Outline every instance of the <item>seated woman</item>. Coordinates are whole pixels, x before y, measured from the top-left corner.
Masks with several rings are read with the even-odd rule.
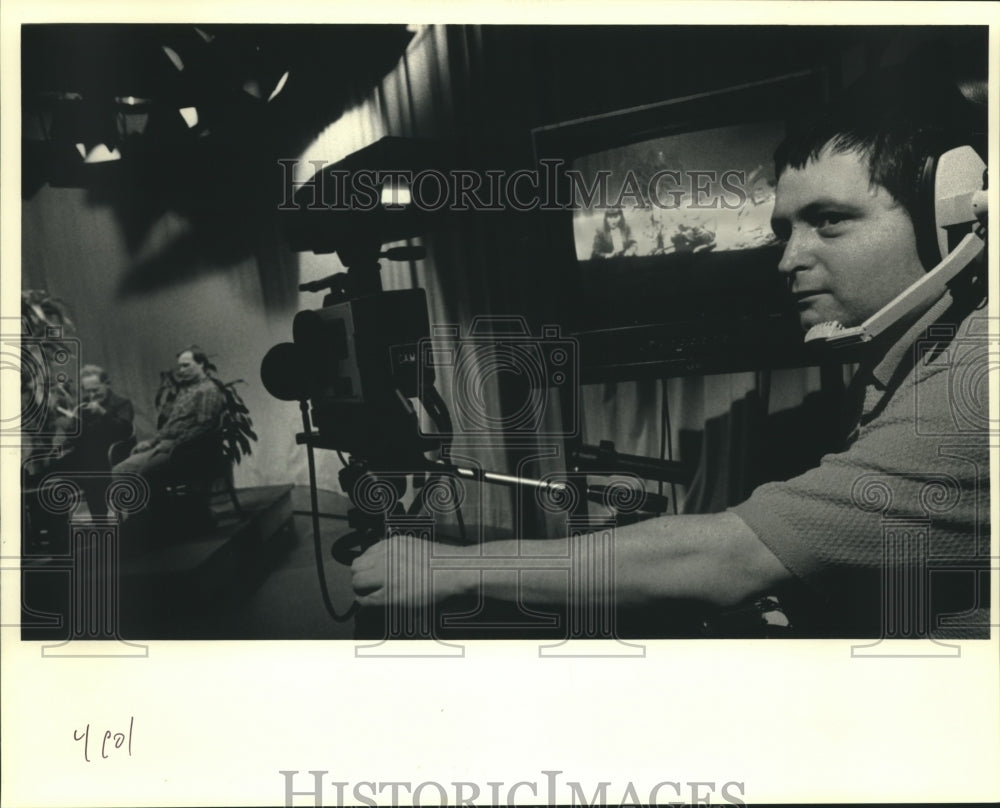
[[[637,242],[632,236],[631,229],[625,220],[624,213],[621,207],[615,207],[605,210],[602,226],[596,231],[593,243],[591,258],[608,258],[622,256],[631,256],[636,254]]]

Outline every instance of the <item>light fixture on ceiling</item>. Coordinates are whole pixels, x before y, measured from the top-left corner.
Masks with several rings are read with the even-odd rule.
[[[115,146],[110,147],[104,143],[100,143],[96,145],[85,154],[83,162],[86,164],[92,164],[107,163],[121,160],[122,156],[120,150]],[[84,144],[77,144],[78,152]]]
[[[190,130],[193,129],[199,124],[199,117],[197,108],[193,106],[189,107],[185,107],[178,110],[182,118]]]
[[[392,179],[386,180],[381,190],[380,200],[382,205],[387,209],[401,209],[411,204],[412,198],[410,187],[405,179],[399,178],[397,182]]]
[[[116,113],[116,122],[119,135],[122,139],[133,136],[140,136],[144,134],[148,125],[153,103],[151,99],[129,96],[115,97]]]
[[[184,63],[177,51],[170,47],[162,44],[161,48],[162,50],[174,66],[179,71],[184,71]]]
[[[258,101],[264,100],[265,88],[271,84],[266,78],[262,79],[255,77],[250,77],[243,82],[242,89],[243,91]],[[267,96],[266,102],[270,102],[282,92],[289,78],[290,74],[290,70],[285,70],[273,84],[273,88]]]
[[[281,92],[288,80],[291,72],[286,70],[278,81],[268,98],[267,101],[270,102]]]

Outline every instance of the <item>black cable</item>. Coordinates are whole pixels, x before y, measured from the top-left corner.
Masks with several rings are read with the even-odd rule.
[[[765,418],[769,415],[772,381],[772,375],[770,369],[765,369],[758,372],[757,386],[760,392],[759,395],[761,401],[762,411]]]
[[[672,429],[669,408],[667,385],[667,380],[663,378],[662,385],[661,441],[661,459],[673,460],[672,433]],[[671,498],[674,515],[678,514],[676,483],[672,479],[670,483],[671,489]],[[663,446],[665,442],[667,457],[663,458]],[[660,485],[662,494],[662,481]]]
[[[304,401],[302,408],[304,431],[307,437],[306,444],[308,465],[310,481],[310,493],[312,509],[312,523],[316,564],[323,601],[328,612],[336,622],[345,622],[353,617],[358,608],[357,601],[353,602],[346,612],[342,615],[338,614],[331,600],[326,580],[319,520],[318,494],[314,454],[312,443],[308,438],[311,433],[311,425],[309,421],[307,405]]]
[[[660,443],[659,458],[662,463],[666,458],[666,418],[667,382],[667,378],[661,378],[661,389],[660,428]],[[659,496],[663,497],[663,480],[658,480],[657,492]]]
[[[467,543],[467,534],[461,507],[457,505],[458,501],[457,492],[455,485],[455,478],[448,476],[449,485],[452,490],[453,501],[456,503],[456,517],[459,530],[459,538],[463,543]]]
[[[322,512],[316,515],[320,518],[342,520],[346,520],[349,518],[345,515]],[[293,515],[312,515],[313,511],[293,510]]]
[[[443,442],[450,445],[454,436],[453,431],[453,423],[445,402],[439,393],[433,385],[427,385],[422,388],[419,398],[422,404],[438,428]]]
[[[450,462],[450,449],[453,437],[453,423],[445,402],[439,393],[433,385],[427,385],[421,390],[420,401],[442,436],[442,458]],[[456,504],[456,520],[458,525],[460,538],[464,543],[467,539],[467,532],[461,507],[457,505],[458,499],[455,479],[449,475],[448,480],[452,492],[453,500]]]

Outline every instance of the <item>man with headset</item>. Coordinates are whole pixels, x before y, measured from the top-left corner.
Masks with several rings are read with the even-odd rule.
[[[762,485],[743,503],[718,514],[669,516],[618,528],[614,538],[615,602],[619,609],[652,609],[683,599],[731,609],[773,593],[805,606],[806,633],[815,636],[989,636],[982,568],[989,557],[989,450],[984,427],[988,419],[986,397],[971,401],[973,429],[955,422],[956,358],[973,337],[982,285],[967,278],[978,270],[972,266],[959,284],[897,316],[891,326],[865,345],[849,393],[849,422],[840,450],[824,456],[818,466],[790,480]],[[812,126],[790,136],[776,154],[778,182],[772,224],[785,249],[778,268],[787,279],[805,329],[829,321],[856,327],[922,278],[942,257],[922,257],[919,237],[936,223],[923,221],[929,190],[917,186],[922,167],[943,148],[942,132],[921,127],[912,111],[922,100],[896,94],[897,108],[889,109],[877,91],[832,110]],[[565,575],[524,575],[515,590],[473,570],[438,572],[433,577],[433,600],[464,594],[553,606],[566,602]],[[400,556],[390,542],[418,542],[413,537],[396,537],[373,546],[352,564],[353,584],[360,605],[385,605],[409,596],[387,583],[389,560]],[[566,554],[565,540],[538,540],[529,554]],[[525,554],[515,539],[491,552],[512,557]],[[885,600],[899,594],[896,584],[920,590],[906,602]],[[935,563],[949,572],[929,576]],[[931,577],[932,590],[921,591]]]

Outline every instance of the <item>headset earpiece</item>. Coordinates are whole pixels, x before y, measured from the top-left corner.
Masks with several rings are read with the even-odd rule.
[[[972,146],[960,145],[926,158],[920,173],[917,209],[917,219],[914,223],[917,241],[918,253],[925,267],[930,270],[946,257],[954,245],[977,221],[973,207],[974,197],[983,190],[986,165]]]
[[[935,192],[936,188],[936,176],[938,161],[938,153],[927,156],[920,169],[917,181],[917,200],[914,227],[918,253],[925,270],[929,270],[939,263],[942,257],[937,237]]]

